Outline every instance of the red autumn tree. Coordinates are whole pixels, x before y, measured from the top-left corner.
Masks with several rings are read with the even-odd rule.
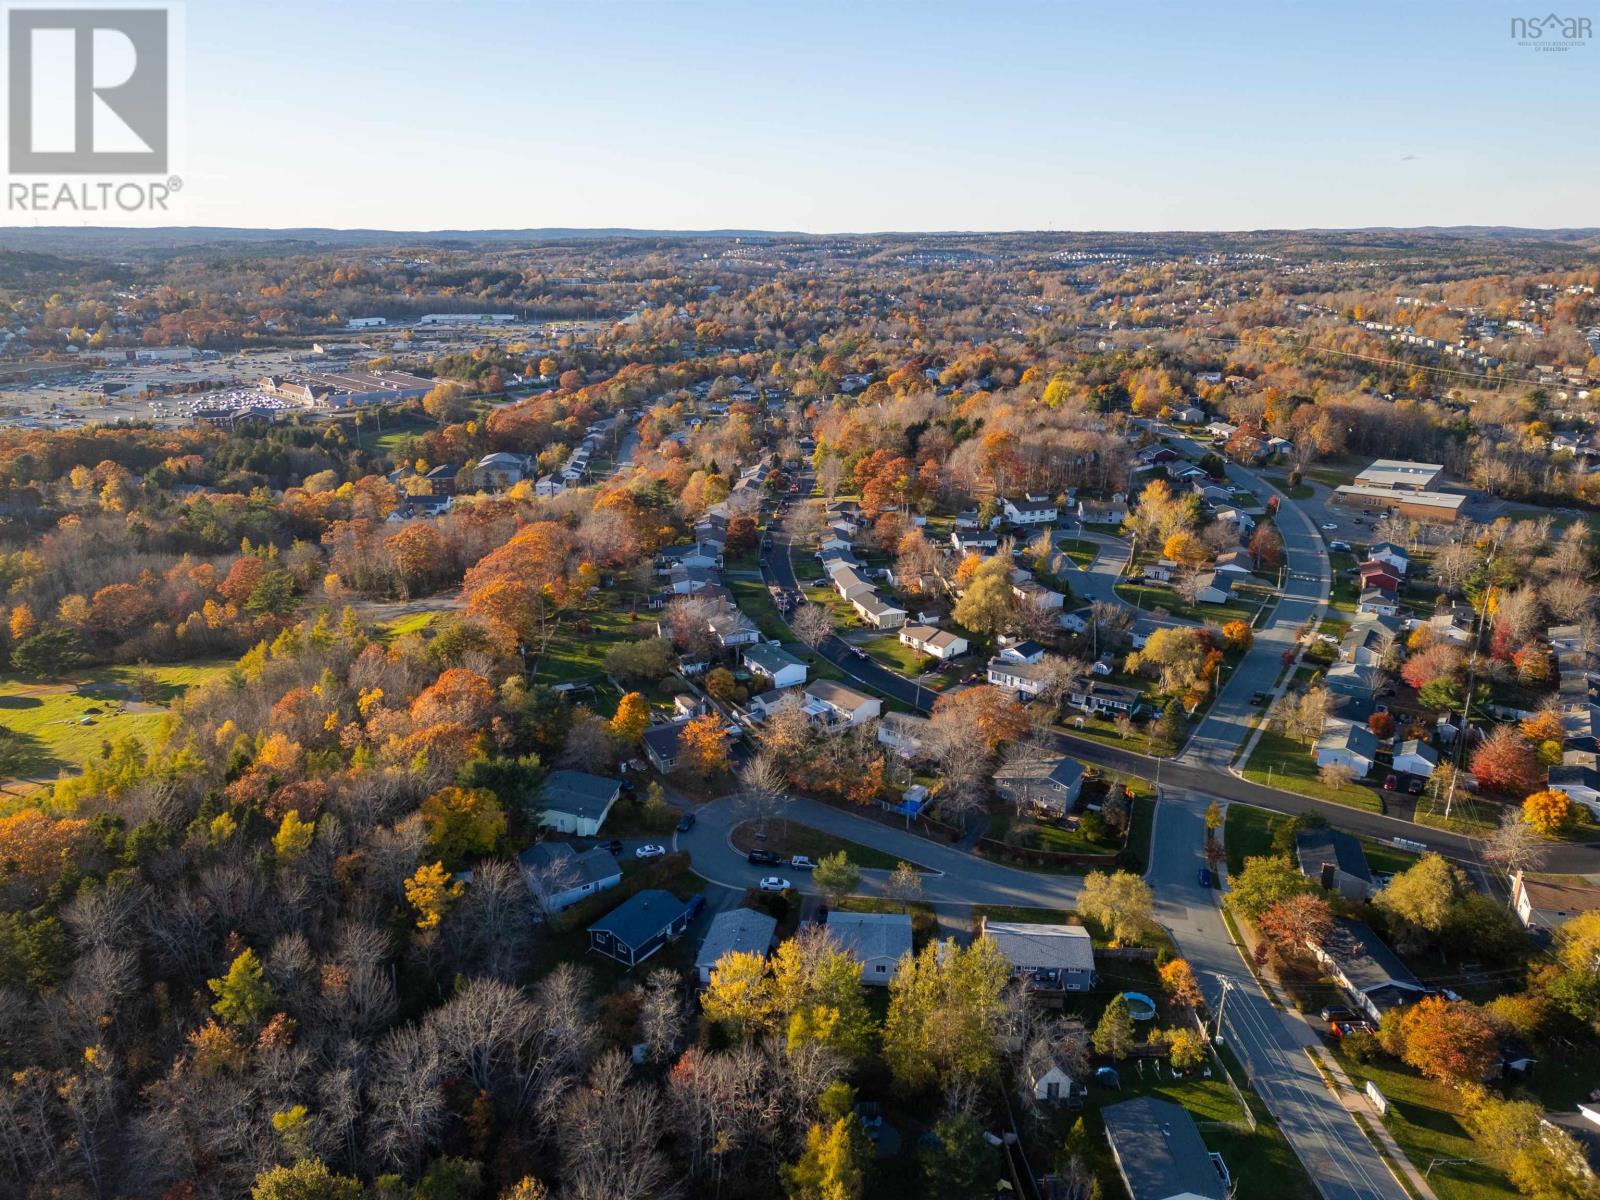
[[[1482,786],[1492,791],[1520,799],[1536,789],[1543,775],[1536,753],[1516,727],[1503,725],[1495,728],[1474,753],[1470,763],[1471,771]]]
[[[982,741],[991,753],[1004,743],[1016,741],[1026,735],[1030,727],[1028,716],[1022,706],[998,689],[989,685],[980,685],[940,697],[934,704],[933,721],[939,727],[965,730]]]
[[[1437,679],[1454,677],[1461,667],[1461,653],[1455,647],[1441,643],[1429,647],[1409,657],[1401,667],[1401,676],[1408,686],[1418,690]]]
[[[1497,1041],[1491,1024],[1476,1006],[1465,1002],[1452,1002],[1440,996],[1425,997],[1404,1013],[1401,1022],[1404,1062],[1426,1075],[1448,1083],[1459,1084],[1482,1080],[1494,1063],[1497,1053]]]
[[[494,707],[494,689],[483,676],[464,668],[451,668],[441,673],[434,683],[417,696],[411,706],[411,716],[420,726],[439,723],[457,723],[469,729],[477,727],[487,720]]]

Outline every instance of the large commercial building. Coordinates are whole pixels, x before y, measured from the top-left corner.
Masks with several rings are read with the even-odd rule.
[[[258,381],[257,387],[269,396],[311,407],[345,408],[422,398],[434,387],[436,381],[400,371],[352,371],[312,373],[297,377],[265,376]]]
[[[1355,477],[1356,486],[1381,488],[1419,492],[1430,490],[1442,475],[1444,470],[1443,465],[1400,460],[1380,459],[1375,461]]]

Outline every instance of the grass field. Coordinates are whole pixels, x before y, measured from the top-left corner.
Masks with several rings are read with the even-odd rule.
[[[1057,549],[1080,567],[1086,567],[1097,557],[1100,547],[1096,542],[1075,538],[1060,538],[1056,542]]]
[[[933,661],[899,641],[897,634],[890,633],[861,643],[861,647],[873,658],[890,669],[910,677],[921,675]]]
[[[1440,1200],[1510,1200],[1520,1194],[1497,1172],[1482,1163],[1483,1151],[1469,1136],[1461,1120],[1460,1095],[1448,1086],[1424,1078],[1385,1057],[1371,1064],[1358,1064],[1341,1054],[1338,1061],[1359,1085],[1372,1080],[1391,1104],[1384,1122],[1412,1164],[1425,1171],[1433,1166],[1427,1180]]]
[[[1335,787],[1323,782],[1310,752],[1310,747],[1269,728],[1262,735],[1243,772],[1248,780],[1323,800],[1378,813],[1383,809],[1379,796],[1371,789],[1352,782]]]
[[[232,659],[146,667],[156,684],[149,701],[136,700],[131,686],[141,667],[121,666],[86,670],[61,681],[41,682],[0,675],[0,723],[23,738],[31,755],[17,777],[28,779],[52,778],[64,770],[73,770],[101,753],[102,743],[132,735],[151,739],[168,711],[168,706],[187,689],[219,677],[234,666]]]
[[[842,852],[859,868],[893,870],[902,859],[797,822],[774,819],[768,823],[766,840],[759,839],[759,822],[747,821],[735,827],[730,836],[735,849],[746,853],[757,847],[773,851],[786,859],[795,855],[806,855],[815,861],[824,855]],[[923,872],[928,869],[913,861],[912,866]]]
[[[537,682],[550,684],[564,682],[591,682],[604,676],[603,660],[607,649],[621,641],[654,636],[654,623],[647,616],[632,620],[629,613],[601,608],[564,614],[543,652],[535,659],[530,650],[529,663]]]
[[[759,580],[745,579],[730,579],[727,584],[739,609],[755,623],[765,638],[789,641],[794,637],[787,624],[782,617],[766,585]]]
[[[1123,583],[1115,585],[1115,593],[1127,603],[1147,612],[1160,608],[1178,618],[1196,621],[1223,623],[1234,620],[1251,621],[1258,607],[1256,603],[1235,601],[1227,604],[1188,604],[1174,589],[1157,586]]]
[[[1008,814],[995,814],[990,817],[988,835],[1020,848],[1071,854],[1112,854],[1119,848],[1115,841],[1100,842],[1091,839],[1079,830],[1015,817]]]

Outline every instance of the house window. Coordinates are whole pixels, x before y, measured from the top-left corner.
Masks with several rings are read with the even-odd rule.
[[[882,964],[877,964],[875,968],[876,974],[886,974],[886,965]]]

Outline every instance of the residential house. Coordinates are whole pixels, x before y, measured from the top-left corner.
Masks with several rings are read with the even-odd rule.
[[[708,627],[721,649],[730,650],[752,645],[762,640],[759,629],[741,610],[731,606],[725,606],[708,618]]]
[[[1085,773],[1084,767],[1075,760],[1064,756],[1042,756],[1007,762],[994,769],[993,780],[996,793],[1010,803],[1028,806],[1063,816],[1077,801]]]
[[[731,953],[766,955],[772,943],[777,923],[775,918],[757,910],[742,907],[724,911],[713,917],[696,958],[695,964],[701,985],[709,984],[711,971],[722,958]]]
[[[1094,681],[1074,685],[1067,697],[1068,704],[1085,712],[1107,716],[1125,715],[1136,716],[1142,704],[1142,693],[1136,689]]]
[[[922,756],[927,745],[930,734],[930,722],[928,718],[906,713],[891,712],[883,715],[877,729],[876,738],[879,743],[893,750],[904,759],[915,759]]]
[[[780,647],[759,642],[745,649],[743,656],[744,665],[754,674],[768,681],[772,687],[782,689],[805,683],[807,676],[806,664]]]
[[[561,911],[589,897],[616,886],[622,879],[620,864],[609,850],[598,846],[579,853],[569,842],[540,842],[518,855],[519,870],[538,908],[547,914]]]
[[[1243,550],[1231,550],[1218,555],[1212,567],[1220,575],[1231,575],[1237,577],[1245,577],[1254,573],[1253,561],[1248,552]]]
[[[1322,731],[1314,746],[1313,755],[1319,768],[1338,765],[1350,768],[1357,778],[1364,778],[1369,774],[1374,763],[1377,749],[1377,738],[1363,725],[1339,717],[1329,717],[1324,720]]]
[[[580,771],[563,769],[551,772],[544,782],[540,795],[541,813],[539,823],[562,833],[588,837],[595,836],[621,792],[621,781]]]
[[[1188,405],[1172,411],[1172,419],[1174,423],[1189,425],[1199,425],[1206,422],[1206,412],[1198,406]]]
[[[1239,509],[1231,506],[1220,506],[1215,513],[1215,518],[1218,523],[1232,529],[1237,536],[1243,538],[1250,534],[1256,527],[1256,523],[1253,517]]]
[[[1296,836],[1296,856],[1302,874],[1325,888],[1351,900],[1365,900],[1375,892],[1376,886],[1359,840],[1353,836],[1327,827],[1300,830]]]
[[[1053,499],[1046,496],[1036,496],[1029,494],[1018,500],[1006,498],[1002,502],[1002,509],[1005,519],[1015,525],[1032,526],[1052,524],[1058,519],[1058,508]]]
[[[1394,645],[1394,637],[1384,628],[1373,621],[1357,620],[1349,629],[1340,643],[1340,660],[1358,666],[1378,669]]]
[[[1001,647],[997,656],[1013,661],[1027,663],[1036,663],[1041,660],[1047,649],[1034,639],[1023,639],[1009,638],[1002,634],[999,639]]]
[[[1375,589],[1397,595],[1403,583],[1403,578],[1388,562],[1368,561],[1360,564],[1356,570],[1362,590]]]
[[[1169,559],[1161,559],[1155,563],[1145,567],[1143,573],[1146,579],[1159,582],[1170,582],[1179,570],[1178,564]]]
[[[1089,619],[1093,611],[1089,609],[1081,609],[1070,613],[1064,612],[1058,617],[1058,624],[1062,630],[1076,634],[1087,634],[1090,628]]]
[[[664,574],[674,565],[705,570],[722,568],[723,564],[723,550],[719,544],[710,542],[690,542],[663,548],[656,556],[658,574]]]
[[[1148,1095],[1104,1107],[1101,1116],[1110,1149],[1131,1200],[1222,1200],[1230,1194],[1231,1180],[1220,1157],[1209,1151],[1190,1112],[1179,1104]]]
[[[1195,579],[1196,591],[1195,596],[1198,603],[1225,605],[1231,598],[1232,576],[1213,571],[1201,574]]]
[[[1389,617],[1397,617],[1399,609],[1398,603],[1393,593],[1377,589],[1363,590],[1359,598],[1357,608],[1359,614]]]
[[[1393,771],[1425,778],[1430,777],[1438,764],[1438,753],[1429,745],[1416,739],[1410,739],[1400,742],[1395,746],[1393,760]]]
[[[875,913],[836,911],[829,912],[826,928],[831,937],[862,965],[861,983],[869,985],[887,987],[897,973],[901,960],[912,952],[912,919],[907,913]]]
[[[589,927],[590,949],[613,958],[630,967],[643,962],[670,941],[674,940],[686,931],[695,910],[690,901],[679,900],[670,893],[659,889],[646,889],[638,892]]]
[[[663,774],[671,773],[675,765],[679,749],[679,736],[684,726],[689,723],[689,717],[664,724],[648,726],[642,736],[646,758],[657,771]]]
[[[995,534],[979,530],[963,531],[958,529],[951,532],[950,539],[952,548],[958,555],[975,554],[984,557],[994,554],[998,547],[998,538]]]
[[[1049,990],[1088,991],[1096,982],[1094,954],[1091,936],[1086,928],[1080,925],[1019,923],[992,921],[981,917],[979,936],[989,937],[1011,965],[1015,975],[1027,978],[1033,986]]]
[[[1010,689],[1026,699],[1034,698],[1044,689],[1049,673],[1047,669],[1041,662],[1016,659],[1003,655],[989,660],[986,670],[987,682],[996,686]]]
[[[898,636],[901,643],[924,655],[943,661],[947,661],[966,653],[969,647],[966,639],[953,633],[925,625],[909,625],[901,628]]]
[[[1121,526],[1128,518],[1128,506],[1125,498],[1118,494],[1109,500],[1080,499],[1077,508],[1077,516],[1081,523]]]
[[[1019,569],[1012,572],[1012,593],[1018,601],[1030,604],[1047,611],[1058,611],[1064,608],[1066,595],[1046,587],[1035,580],[1024,571]]]
[[[1600,888],[1594,885],[1529,879],[1519,870],[1512,875],[1512,907],[1525,927],[1532,931],[1551,934],[1572,918],[1586,912],[1600,910]]]
[[[1178,461],[1179,456],[1172,448],[1164,444],[1158,443],[1146,447],[1139,451],[1137,457],[1139,462],[1146,467],[1153,467]]]
[[[1368,547],[1366,561],[1382,561],[1393,567],[1399,576],[1403,578],[1408,570],[1409,562],[1408,556],[1403,549],[1391,542],[1381,542]]]
[[[813,680],[804,686],[804,696],[812,704],[814,713],[825,724],[832,726],[857,726],[879,716],[881,712],[881,701],[846,685],[830,680]]]
[[[832,587],[845,600],[850,600],[853,593],[874,591],[874,585],[864,577],[852,566],[836,562],[828,565],[827,571]]]
[[[888,630],[899,628],[906,620],[907,610],[885,599],[873,589],[865,592],[857,590],[847,597],[853,608],[864,623],[875,629]]]
[[[1309,946],[1317,959],[1356,1005],[1375,1023],[1386,1012],[1412,1003],[1428,994],[1428,990],[1390,948],[1364,923],[1337,917],[1329,933],[1320,943]]]
[[[1225,441],[1238,432],[1239,426],[1219,420],[1209,423],[1206,427],[1207,431],[1214,440],[1221,440]]]
[[[482,457],[475,465],[473,477],[477,487],[492,490],[505,490],[526,479],[534,477],[536,473],[536,462],[531,456],[504,452],[497,452]]]
[[[1561,763],[1550,767],[1548,774],[1548,787],[1552,790],[1561,791],[1575,802],[1584,805],[1593,814],[1600,815],[1600,772],[1593,764],[1594,753],[1582,751],[1568,752],[1568,757],[1574,757],[1577,761]]]

